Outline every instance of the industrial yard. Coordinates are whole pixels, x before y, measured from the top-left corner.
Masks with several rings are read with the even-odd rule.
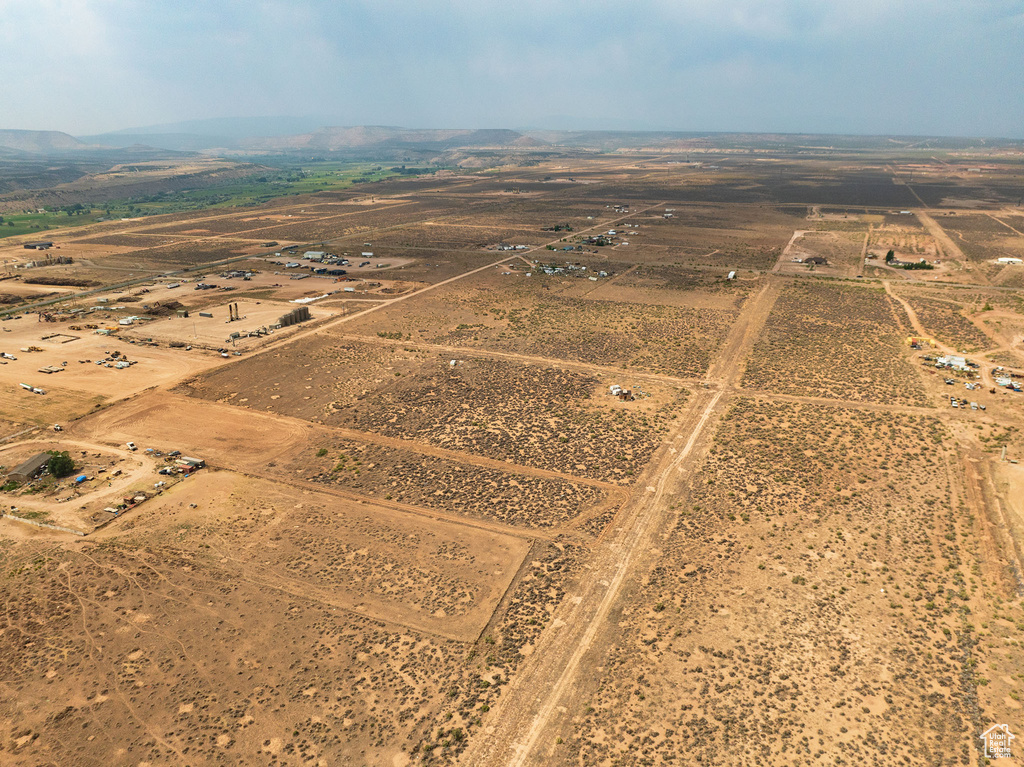
[[[843,159],[759,148],[774,170],[727,153],[701,155],[722,171],[650,151],[557,157],[491,171],[407,178],[229,208],[97,223],[47,233],[43,252],[24,248],[41,234],[0,241],[7,275],[0,283],[0,460],[8,482],[0,490],[0,576],[6,607],[0,638],[0,764],[351,764],[388,765],[844,764],[979,765],[975,736],[996,723],[1021,721],[1024,515],[1019,499],[1024,431],[1024,305],[1017,292],[1022,266],[996,259],[1024,251],[1019,165],[999,166],[982,190],[937,161],[913,188],[892,178],[909,158],[889,148]],[[65,451],[75,466],[61,477],[48,457]],[[920,747],[908,752],[900,741],[911,731]]]

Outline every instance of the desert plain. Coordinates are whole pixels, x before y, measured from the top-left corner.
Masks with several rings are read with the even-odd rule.
[[[942,163],[906,149],[855,154],[763,149],[753,153],[707,150],[696,156],[638,150],[564,156],[487,170],[406,178],[261,203],[48,231],[45,255],[23,248],[30,236],[1,239],[0,400],[0,460],[7,473],[42,450],[67,451],[79,468],[72,477],[6,483],[0,491],[0,763],[15,765],[982,765],[984,731],[1003,723],[1024,738],[1024,574],[1021,570],[1024,392],[1024,215],[1020,156],[948,154]],[[345,274],[328,274],[308,253],[334,254]],[[197,471],[177,472],[181,455],[204,463]],[[290,324],[285,318],[305,306],[310,318]]]

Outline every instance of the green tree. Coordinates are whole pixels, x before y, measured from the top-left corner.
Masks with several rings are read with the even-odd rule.
[[[894,260],[895,256],[894,252],[893,250],[889,250],[886,255],[885,260],[887,264],[892,262]]]
[[[58,478],[67,476],[75,470],[75,463],[67,451],[48,451],[50,456],[47,467],[51,475]]]

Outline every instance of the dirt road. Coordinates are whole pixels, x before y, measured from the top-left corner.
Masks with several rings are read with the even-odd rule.
[[[336,327],[366,315],[408,300],[508,262],[512,256],[506,254],[500,259],[462,273],[412,292],[382,302],[353,314],[343,316],[312,329],[291,336],[278,342],[273,342],[261,348],[257,354],[263,354],[282,345],[298,340],[317,333],[325,329]],[[579,231],[581,235],[593,229],[612,225],[631,216],[625,215]],[[556,238],[548,243],[537,247],[534,251],[543,251],[546,245],[559,243],[560,239]],[[658,206],[664,203],[658,203],[631,215],[637,215]]]
[[[566,596],[527,662],[507,688],[492,719],[496,723],[475,738],[458,763],[478,766],[543,764],[546,757],[541,745],[555,742],[551,730],[578,680],[585,656],[600,647],[601,635],[612,627],[608,619],[624,588],[651,563],[654,537],[671,516],[664,495],[676,487],[681,477],[697,466],[729,398],[723,390],[702,389],[691,399],[678,425],[666,438],[666,444],[634,489],[633,496],[620,513],[615,532],[596,549],[578,593]],[[759,292],[746,302],[717,360],[713,363],[708,379],[724,386],[734,386],[742,374],[742,363],[769,314],[779,292],[778,279],[769,279]]]
[[[148,483],[154,477],[158,464],[155,458],[146,454],[95,442],[70,439],[62,437],[43,441],[28,441],[4,445],[0,455],[24,449],[30,446],[38,450],[65,449],[85,450],[119,458],[130,463],[121,467],[121,474],[117,476],[100,477],[100,481],[90,486],[85,492],[75,496],[75,503],[85,502],[100,506],[118,498],[131,487],[141,482]],[[58,515],[71,510],[68,504],[43,497],[25,496],[18,500],[18,506],[21,512],[44,512]],[[68,520],[57,519],[58,524]]]
[[[882,281],[888,295],[901,304],[916,334],[933,340],[935,352],[948,355],[960,355],[959,351],[934,339],[920,321],[915,311],[909,302],[897,295],[892,289],[889,281]],[[990,364],[982,364],[979,370],[983,386],[988,389],[995,386]],[[1006,345],[998,345],[979,352],[976,356],[983,356],[1002,351],[1013,351]],[[980,332],[987,334],[987,330],[972,318],[971,320]],[[988,316],[1000,316],[994,313]]]
[[[970,267],[970,262],[959,247],[937,222],[928,214],[922,210],[917,210],[916,215],[921,223],[935,239],[942,254],[943,260],[954,260],[958,262],[966,269]],[[990,286],[991,282],[980,269],[971,269],[971,274],[976,276],[981,284]]]
[[[891,285],[886,279],[882,283],[887,294],[893,299],[901,304],[916,334],[925,338],[931,338],[930,334],[923,326],[920,322],[915,311],[909,302],[899,296],[892,290]]]
[[[789,262],[791,252],[797,240],[804,235],[810,230],[795,230],[791,238],[787,244],[783,249],[776,263],[772,269],[772,272],[778,272],[785,263]]]
[[[442,353],[453,358],[482,358],[507,360],[524,364],[545,366],[585,372],[611,375],[621,379],[624,375],[622,368],[577,361],[523,354],[514,352],[506,352],[480,347],[455,346],[406,340],[398,340],[358,334],[344,334],[339,337],[346,340]],[[700,379],[691,379],[641,371],[633,369],[626,374],[631,379],[655,382],[679,386],[692,386],[700,383]]]

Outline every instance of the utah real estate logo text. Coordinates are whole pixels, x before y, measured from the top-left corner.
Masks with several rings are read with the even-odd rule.
[[[1011,743],[1015,736],[1010,732],[1007,724],[998,724],[992,726],[979,737],[984,741],[984,756],[990,759],[1003,758],[1007,758],[1011,757]]]

